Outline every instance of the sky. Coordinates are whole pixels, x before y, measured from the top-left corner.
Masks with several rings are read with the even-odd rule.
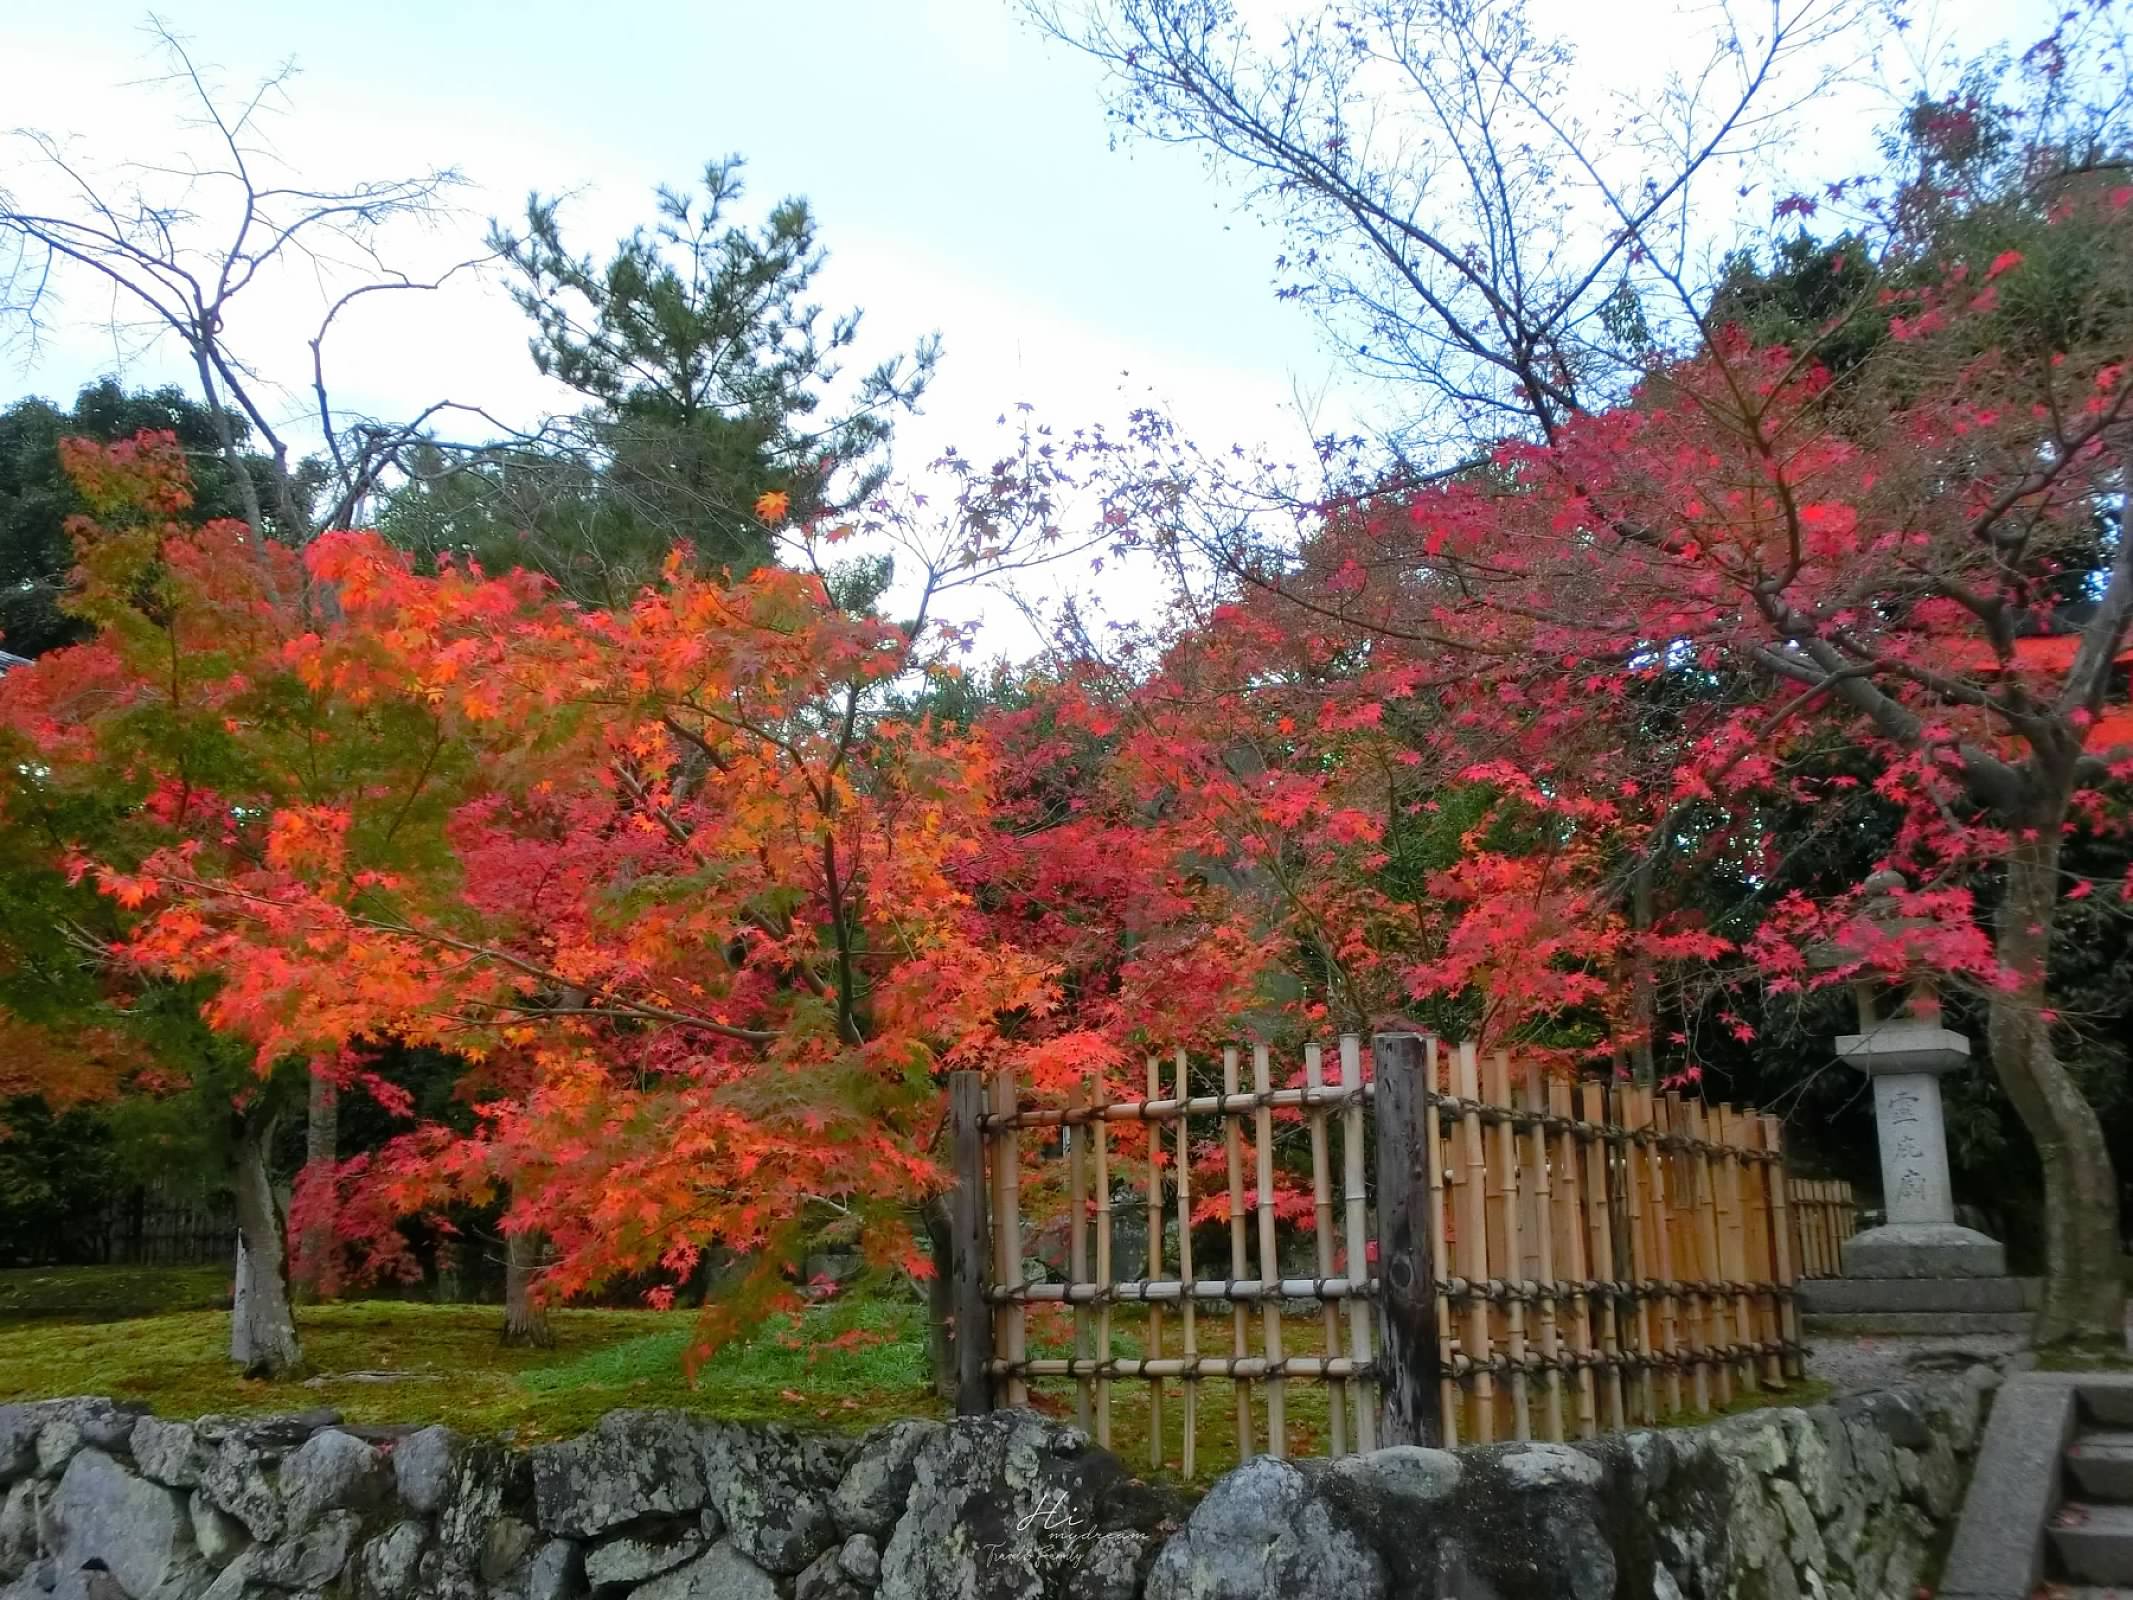
[[[475,250],[489,216],[516,216],[529,189],[567,193],[567,235],[595,254],[648,214],[654,184],[687,182],[710,156],[745,154],[753,203],[805,194],[832,259],[817,285],[826,306],[866,308],[856,367],[937,330],[946,355],[923,417],[903,425],[899,460],[919,464],[949,443],[984,456],[1000,413],[1027,401],[1056,424],[1118,423],[1133,405],[1161,403],[1200,441],[1297,447],[1312,433],[1366,426],[1388,398],[1350,376],[1309,317],[1273,299],[1269,274],[1279,240],[1189,151],[1112,141],[1094,64],[1036,33],[1005,0],[645,0],[608,8],[554,0],[368,0],[360,6],[279,0],[169,0],[159,14],[229,86],[244,87],[286,58],[302,69],[269,133],[291,170],[319,182],[455,166],[470,180],[438,233],[402,241],[409,263],[443,263]],[[55,6],[0,1],[0,120],[69,138],[89,161],[148,158],[177,138],[181,101],[161,84],[139,4],[86,0]],[[468,280],[437,296],[375,297],[339,330],[329,351],[337,392],[380,414],[405,414],[445,394],[525,419],[562,405],[531,369],[523,319],[495,281]],[[1540,21],[1573,37],[1595,106],[1701,54],[1710,14],[1665,0],[1535,0]],[[130,383],[184,378],[173,351],[115,349],[98,296],[77,288],[41,349],[0,348],[0,404],[26,392],[66,399],[82,383],[116,367]],[[282,283],[236,332],[298,413],[316,294]],[[1955,37],[1968,49],[2043,32],[2055,8],[2034,0],[1943,0],[1912,37]],[[1824,167],[1862,150],[1881,107],[1862,98],[1816,113],[1799,136]],[[0,147],[0,185],[25,199],[41,180],[19,147]]]

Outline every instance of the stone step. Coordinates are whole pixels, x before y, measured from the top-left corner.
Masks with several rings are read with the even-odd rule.
[[[2029,1312],[1925,1312],[1852,1312],[1802,1315],[1802,1327],[1806,1335],[1853,1336],[1907,1336],[2028,1335],[2035,1319]]]
[[[2076,1389],[2083,1415],[2091,1423],[2105,1429],[2122,1430],[2133,1429],[2133,1387],[2106,1383],[2084,1384],[2077,1380]]]
[[[2049,1536],[2064,1573],[2076,1581],[2094,1584],[2133,1584],[2133,1506],[2069,1501],[2050,1518]]]
[[[1940,1278],[1876,1278],[1848,1276],[1801,1281],[1796,1287],[1797,1305],[1807,1315],[1858,1313],[2001,1313],[2034,1311],[2041,1302],[2041,1280],[2036,1278],[1996,1277]]]
[[[2105,1430],[2086,1433],[2069,1445],[2064,1455],[2068,1473],[2083,1498],[2090,1502],[2133,1503],[2133,1430]]]

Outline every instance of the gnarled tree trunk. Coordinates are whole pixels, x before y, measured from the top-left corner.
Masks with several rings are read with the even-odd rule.
[[[501,1335],[505,1345],[549,1347],[555,1343],[553,1330],[533,1289],[533,1278],[541,1263],[545,1247],[545,1236],[537,1231],[506,1233],[505,1315]]]
[[[279,1116],[255,1110],[242,1114],[237,1155],[236,1207],[239,1236],[230,1354],[248,1376],[275,1376],[299,1364],[301,1359],[287,1282],[283,1215],[273,1192],[267,1158]]]
[[[1992,992],[1987,1034],[1994,1067],[2039,1155],[2043,1179],[2047,1273],[2039,1343],[2095,1339],[2121,1348],[2124,1340],[2124,1291],[2119,1272],[2118,1195],[2112,1164],[2096,1113],[2055,1055],[2047,1013],[2049,944],[2057,905],[2062,815],[2033,818],[2017,827],[1997,929],[1996,955],[2016,979],[2014,987]]]

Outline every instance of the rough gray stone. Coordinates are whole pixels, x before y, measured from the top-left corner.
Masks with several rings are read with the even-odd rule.
[[[279,1494],[267,1475],[261,1454],[240,1435],[230,1434],[219,1439],[199,1467],[199,1486],[211,1503],[240,1520],[255,1540],[271,1542],[279,1538],[283,1530],[283,1514]]]
[[[701,1556],[711,1543],[693,1528],[677,1537],[657,1538],[628,1533],[613,1536],[584,1555],[584,1570],[588,1582],[596,1586],[640,1582]]]
[[[189,1513],[195,1546],[209,1566],[220,1570],[251,1542],[249,1534],[241,1522],[212,1503],[201,1490],[195,1489],[189,1497]]]
[[[422,1522],[403,1519],[363,1546],[358,1564],[365,1593],[380,1600],[402,1600],[412,1592],[428,1531]]]
[[[1078,1572],[1072,1576],[1070,1590],[1073,1600],[1136,1600],[1141,1593],[1153,1542],[1152,1537],[1126,1529],[1097,1536],[1090,1544]]]
[[[152,1416],[141,1416],[133,1424],[128,1445],[140,1474],[169,1487],[197,1488],[208,1453],[199,1443],[194,1429],[187,1423],[164,1421]]]
[[[837,1554],[838,1564],[845,1574],[861,1584],[870,1588],[880,1582],[881,1558],[879,1547],[873,1538],[863,1533],[855,1533],[846,1539]]]
[[[10,1483],[31,1473],[35,1469],[37,1437],[47,1416],[48,1406],[41,1402],[0,1404],[0,1483]]]
[[[652,1580],[632,1593],[631,1600],[780,1600],[777,1584],[771,1576],[742,1555],[731,1540],[722,1540],[694,1561]]]
[[[48,1505],[53,1541],[61,1570],[72,1572],[98,1561],[131,1596],[146,1598],[198,1565],[183,1495],[135,1476],[99,1448],[84,1447],[73,1453]]]
[[[1389,1590],[1389,1569],[1382,1555],[1347,1528],[1335,1522],[1325,1502],[1315,1500],[1305,1506],[1276,1541],[1267,1555],[1266,1574],[1271,1594],[1283,1600],[1382,1600]]]
[[[48,1478],[59,1478],[77,1453],[87,1445],[79,1425],[71,1417],[57,1416],[46,1422],[37,1436],[35,1462],[38,1475]]]
[[[1114,1531],[1151,1531],[1173,1506],[1129,1475],[1115,1456],[1094,1447],[1084,1433],[1023,1411],[1004,1411],[955,1421],[930,1438],[918,1453],[907,1508],[883,1552],[880,1593],[884,1600],[966,1600],[973,1596],[1026,1600],[1069,1593],[1094,1541]]]
[[[527,1566],[539,1538],[537,1530],[518,1518],[503,1515],[491,1523],[483,1536],[477,1569],[483,1583],[493,1588],[501,1586]]]
[[[460,1436],[449,1428],[438,1424],[415,1432],[395,1444],[390,1455],[398,1496],[409,1509],[423,1516],[435,1515],[447,1501],[461,1450]]]
[[[857,1532],[885,1538],[904,1509],[913,1478],[915,1458],[919,1450],[942,1426],[930,1420],[908,1419],[889,1423],[866,1434],[832,1495],[830,1507],[838,1528],[847,1534]]]
[[[869,1592],[842,1570],[837,1550],[832,1549],[823,1553],[793,1580],[792,1600],[865,1600]]]
[[[1183,1528],[1158,1554],[1148,1577],[1147,1600],[1275,1600],[1268,1559],[1288,1523],[1302,1509],[1310,1488],[1302,1471],[1287,1461],[1259,1456],[1218,1480],[1194,1510]]]
[[[0,1501],[0,1581],[15,1579],[27,1570],[39,1553],[45,1486],[36,1479],[26,1478],[13,1484]]]
[[[685,1419],[674,1413],[620,1410],[605,1416],[590,1434],[539,1447],[532,1453],[533,1479],[541,1526],[554,1533],[583,1538],[601,1534],[640,1517],[696,1513],[706,1500],[704,1473],[697,1438]]]
[[[575,1600],[587,1592],[581,1548],[572,1540],[551,1538],[536,1551],[528,1568],[524,1600]]]
[[[324,1587],[342,1571],[354,1547],[362,1523],[360,1514],[351,1510],[334,1510],[323,1513],[315,1523],[287,1540],[249,1552],[253,1577],[282,1589],[312,1589]]]
[[[757,1565],[778,1576],[796,1575],[836,1542],[838,1530],[828,1504],[836,1483],[829,1458],[809,1448],[809,1440],[788,1429],[712,1423],[706,1428],[703,1441],[704,1480],[711,1503],[718,1508],[735,1547]]]
[[[525,1455],[493,1442],[470,1443],[460,1451],[443,1511],[437,1519],[436,1547],[441,1571],[453,1581],[471,1583],[489,1553],[490,1531],[505,1517],[524,1522],[532,1518],[529,1465]]]
[[[1604,1473],[1601,1463],[1592,1456],[1564,1445],[1537,1442],[1509,1452],[1501,1460],[1501,1468],[1508,1483],[1514,1488],[1527,1491],[1573,1487],[1592,1488],[1599,1484]]]
[[[285,1457],[280,1467],[279,1480],[288,1531],[300,1531],[325,1511],[342,1509],[367,1510],[385,1499],[393,1480],[382,1453],[351,1434],[332,1428],[317,1432]]]

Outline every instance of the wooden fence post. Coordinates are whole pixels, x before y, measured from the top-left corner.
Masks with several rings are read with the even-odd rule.
[[[1424,1110],[1433,1087],[1424,1074],[1424,1039],[1414,1034],[1386,1034],[1374,1038],[1379,1301],[1382,1410],[1379,1444],[1438,1445],[1442,1436],[1441,1401],[1436,1309],[1436,1240],[1431,1236],[1436,1154],[1424,1136]]]
[[[992,1312],[986,1297],[986,1265],[989,1258],[988,1216],[982,1119],[985,1109],[985,1089],[981,1072],[960,1069],[949,1075],[956,1183],[951,1202],[953,1297],[957,1375],[955,1400],[957,1415],[976,1415],[993,1408],[987,1365],[993,1348]]]

